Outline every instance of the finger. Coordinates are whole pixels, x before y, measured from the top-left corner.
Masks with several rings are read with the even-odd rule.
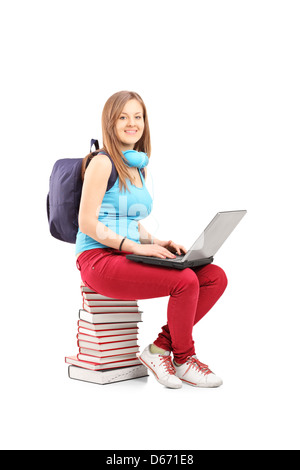
[[[178,245],[178,248],[184,253],[188,252],[187,251],[185,247],[181,245]]]
[[[176,252],[176,253],[180,255],[181,253],[181,248],[183,248],[179,245],[174,244],[174,248]]]
[[[172,252],[167,249],[165,250],[164,250],[163,254],[168,258],[174,258],[176,257]]]
[[[165,258],[168,256],[166,256],[168,252],[169,251],[159,246],[157,246],[157,250],[154,250],[153,254],[151,255],[153,256],[161,258]]]
[[[167,257],[160,253],[153,253],[155,254],[151,254],[148,256],[152,256],[164,259]]]

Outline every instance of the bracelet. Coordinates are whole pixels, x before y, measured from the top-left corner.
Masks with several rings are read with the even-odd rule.
[[[124,242],[127,237],[124,237],[121,242],[119,247],[119,251],[121,251],[122,250],[122,246]]]

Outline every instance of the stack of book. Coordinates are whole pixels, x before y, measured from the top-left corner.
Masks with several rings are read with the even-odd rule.
[[[106,297],[97,293],[82,283],[81,290],[83,301],[82,308],[79,312],[77,343],[80,352],[75,356],[66,356],[65,361],[69,366],[68,370],[70,378],[101,384],[131,379],[148,375],[147,369],[139,360],[137,356],[139,352],[138,339],[138,323],[142,321],[140,309],[136,300],[130,301]]]

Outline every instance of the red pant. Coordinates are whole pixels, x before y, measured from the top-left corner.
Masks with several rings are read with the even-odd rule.
[[[193,326],[211,309],[223,293],[227,285],[226,275],[220,267],[211,264],[198,268],[179,270],[137,263],[126,258],[127,253],[112,249],[99,249],[86,250],[79,256],[76,264],[81,273],[81,277],[84,283],[96,292],[109,297],[127,300],[133,300],[170,296],[167,312],[167,324],[162,327],[162,331],[154,342],[158,347],[173,352],[174,358],[177,363],[184,363],[189,355],[195,355],[194,343],[192,335]]]

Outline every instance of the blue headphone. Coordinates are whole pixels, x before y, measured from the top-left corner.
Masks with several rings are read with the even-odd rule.
[[[143,168],[148,165],[149,161],[147,154],[143,152],[139,152],[135,150],[128,150],[124,152],[122,152],[125,158],[123,158],[124,163],[128,166],[131,167]]]

